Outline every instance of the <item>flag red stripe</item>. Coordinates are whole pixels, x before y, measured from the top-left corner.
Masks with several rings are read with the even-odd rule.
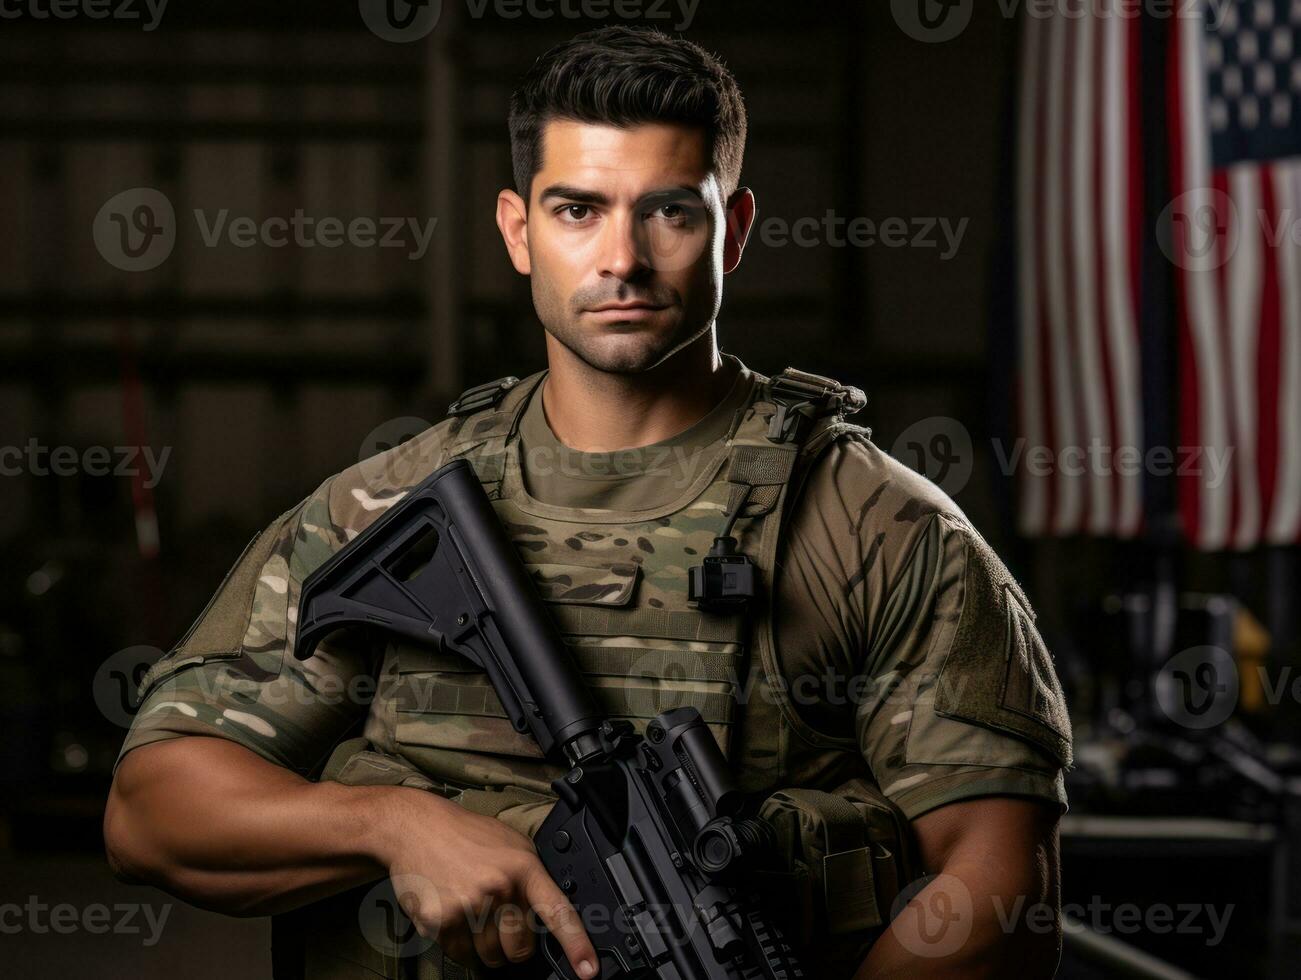
[[[1280,394],[1281,315],[1280,302],[1279,261],[1287,261],[1288,229],[1283,224],[1284,217],[1275,193],[1273,167],[1268,166],[1261,168],[1262,212],[1270,217],[1269,227],[1282,236],[1277,245],[1265,241],[1263,263],[1263,282],[1259,333],[1255,371],[1256,375],[1257,476],[1261,505],[1261,532],[1268,528],[1275,504],[1274,499],[1279,453],[1278,409]],[[1288,214],[1288,222],[1295,219]]]
[[[1232,325],[1229,279],[1230,256],[1226,236],[1217,230],[1229,228],[1238,205],[1232,195],[1226,169],[1219,168],[1212,170],[1211,183],[1213,193],[1211,204],[1214,216],[1216,260],[1214,281],[1216,285],[1215,298],[1218,310],[1214,354],[1220,377],[1213,375],[1209,364],[1199,371],[1199,386],[1223,381],[1224,429],[1228,448],[1236,445],[1237,415],[1233,393],[1232,358]],[[1228,462],[1229,476],[1224,485],[1229,503],[1227,523],[1228,541],[1234,541],[1240,518],[1240,476],[1236,452],[1232,452]],[[1192,478],[1205,488],[1208,476],[1204,467]],[[1242,222],[1239,213],[1238,236],[1253,233],[1253,229]]]

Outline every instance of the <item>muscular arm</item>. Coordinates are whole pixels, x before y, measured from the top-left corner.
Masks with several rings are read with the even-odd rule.
[[[1014,974],[1026,980],[1051,977],[1055,973],[1061,947],[1058,841],[1058,815],[1053,807],[1027,800],[993,797],[955,803],[926,813],[913,822],[925,867],[937,876],[911,899],[910,903],[876,943],[854,980],[883,980],[896,977],[996,977]]]
[[[385,870],[379,857],[381,833],[407,792],[381,787],[348,787],[333,783],[312,783],[231,741],[213,737],[190,736],[147,744],[128,753],[119,767],[111,789],[104,820],[104,835],[109,862],[120,879],[152,883],[197,905],[233,915],[264,915],[282,911],[382,876]]]
[[[296,907],[386,875],[405,882],[398,900],[422,936],[432,936],[459,963],[499,966],[531,957],[537,940],[521,914],[531,907],[560,941],[580,978],[594,975],[595,953],[575,911],[542,867],[530,840],[499,821],[465,811],[449,800],[417,789],[400,787],[352,787],[330,782],[314,783],[269,762],[242,746],[217,737],[187,736],[141,746],[129,752],[118,767],[105,814],[104,835],[110,863],[120,879],[150,882],[196,905],[235,915],[266,915]],[[491,910],[488,927],[472,927],[472,916]]]

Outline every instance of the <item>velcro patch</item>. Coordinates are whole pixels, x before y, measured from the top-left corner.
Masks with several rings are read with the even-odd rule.
[[[1071,727],[1064,696],[1050,655],[1021,592],[987,544],[977,538],[968,538],[963,610],[951,650],[942,667],[935,704],[938,714],[1014,735],[1038,747],[1064,767],[1072,764]]]

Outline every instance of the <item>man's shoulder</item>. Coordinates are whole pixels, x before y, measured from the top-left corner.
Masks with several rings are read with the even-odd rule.
[[[839,435],[812,463],[798,509],[804,512],[816,511],[824,520],[828,515],[843,514],[860,540],[871,541],[879,534],[889,538],[903,537],[936,515],[968,528],[969,522],[957,503],[937,485],[876,445],[867,430],[855,427]]]
[[[447,457],[459,419],[450,416],[392,447],[362,460],[330,477],[317,493],[328,506],[331,519],[350,538],[363,529],[432,473]]]

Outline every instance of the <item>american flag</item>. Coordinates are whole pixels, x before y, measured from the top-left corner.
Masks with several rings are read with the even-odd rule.
[[[1180,518],[1187,540],[1208,551],[1301,541],[1301,95],[1301,0],[1180,0],[1145,12],[1169,27],[1167,110],[1162,118],[1141,118],[1143,23],[1131,14],[1141,5],[1107,2],[1054,5],[1024,18],[1017,164],[1019,345],[1019,524],[1025,534],[1133,537],[1144,528],[1144,477],[1177,480]],[[1143,385],[1142,332],[1160,325],[1142,322],[1140,254],[1149,236],[1157,236],[1175,278],[1178,369],[1173,375],[1179,422],[1170,447],[1144,446],[1144,415],[1172,395]],[[1155,229],[1145,221],[1144,156],[1163,140],[1171,161],[1169,203]]]
[[[1143,413],[1139,358],[1139,266],[1143,216],[1139,82],[1140,26],[1137,19],[1103,14],[1114,3],[1051,5],[1060,12],[1028,11],[1024,19],[1017,147],[1018,413],[1019,525],[1029,535],[1093,534],[1132,537],[1141,530],[1143,475],[1133,456],[1142,454]]]
[[[1201,16],[1176,22],[1170,76],[1173,190],[1171,250],[1178,266],[1181,441],[1228,459],[1226,478],[1217,481],[1210,471],[1180,476],[1180,510],[1188,537],[1203,549],[1248,549],[1261,544],[1291,544],[1301,540],[1301,159],[1301,0],[1220,0],[1202,5]]]

